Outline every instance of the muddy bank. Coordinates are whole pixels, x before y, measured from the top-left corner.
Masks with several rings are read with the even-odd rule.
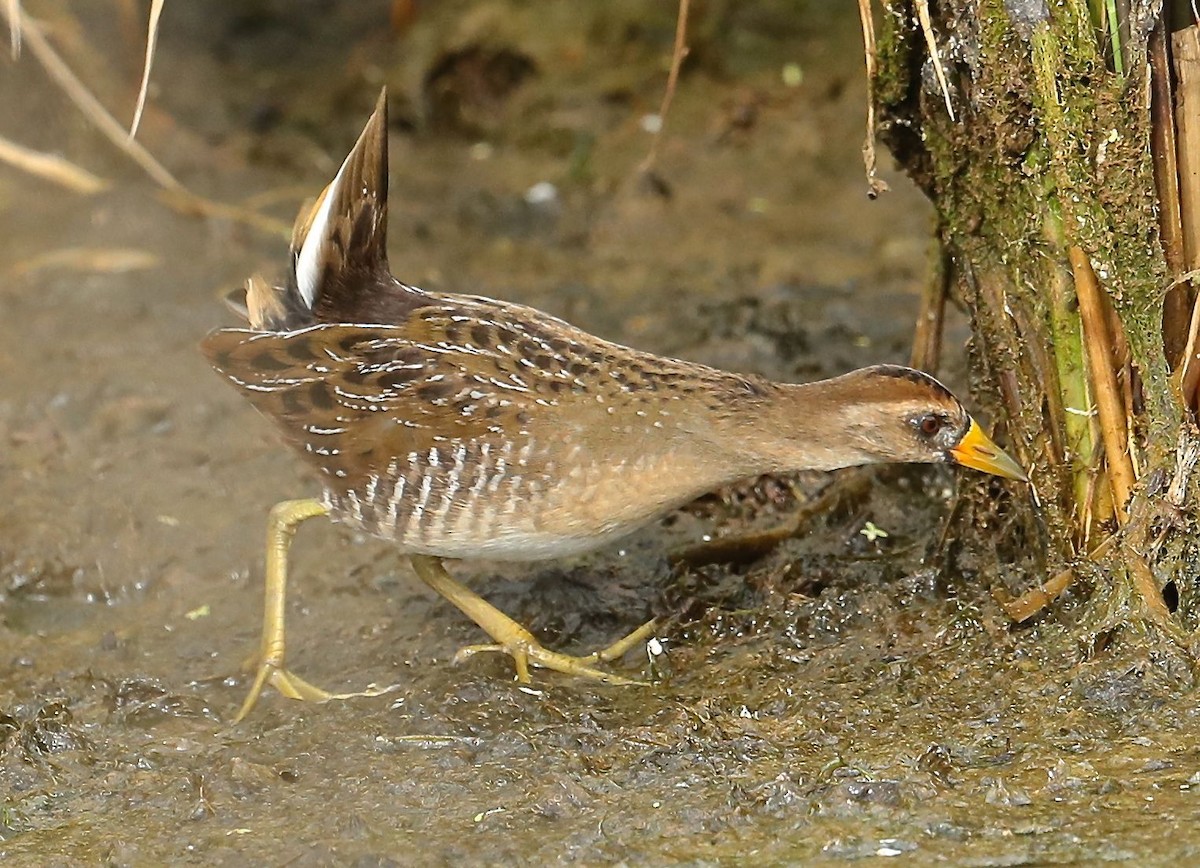
[[[531,565],[459,564],[453,571],[556,648],[589,651],[657,613],[665,656],[630,653],[620,670],[651,680],[650,687],[614,689],[546,674],[522,689],[503,659],[449,660],[480,633],[416,582],[397,552],[327,525],[305,526],[295,546],[288,628],[294,669],[331,690],[397,683],[390,696],[311,707],[269,695],[244,725],[227,725],[248,684],[239,667],[259,636],[263,520],[272,503],[316,490],[264,423],[208,370],[194,345],[211,326],[232,321],[217,298],[252,272],[282,269],[286,239],[233,221],[181,216],[85,126],[27,57],[0,78],[4,136],[64,153],[115,182],[110,192],[83,199],[4,169],[0,182],[7,241],[0,248],[0,481],[0,853],[13,862],[400,863],[840,861],[893,856],[978,864],[1189,858],[1199,772],[1197,724],[1180,675],[1148,654],[1082,659],[1070,636],[1071,599],[1044,622],[1014,631],[991,600],[990,587],[1032,585],[1020,559],[962,526],[1004,523],[1003,485],[938,469],[873,471],[866,486],[843,476],[755,482],[705,499],[617,547],[571,561]],[[169,5],[143,141],[195,192],[256,206],[285,223],[328,180],[385,81],[393,93],[391,262],[402,279],[431,288],[477,292],[534,304],[622,343],[779,378],[808,379],[879,361],[904,361],[926,265],[927,205],[898,177],[887,197],[868,203],[859,157],[863,104],[857,19],[821,4],[711,4],[696,25],[693,61],[682,81],[657,164],[662,183],[647,191],[633,173],[650,144],[644,122],[660,100],[675,11],[641,4],[426,4],[394,34],[382,4]],[[119,18],[91,8],[43,11],[109,105],[127,106],[141,47]],[[712,537],[777,526],[832,484],[850,492],[779,546],[744,562],[679,566],[671,556]],[[952,336],[947,379],[962,387],[961,322]],[[554,197],[526,196],[548,182]]]

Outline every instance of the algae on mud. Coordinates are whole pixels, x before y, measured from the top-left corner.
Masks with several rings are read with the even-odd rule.
[[[27,62],[0,78],[10,137],[65,151],[122,183],[96,200],[68,197],[10,173],[0,177],[10,243],[0,253],[4,275],[12,263],[67,244],[145,249],[163,257],[163,268],[117,276],[44,271],[0,286],[2,537],[0,623],[0,852],[12,864],[191,862],[385,863],[832,861],[904,853],[912,859],[983,862],[1194,859],[1197,720],[1172,661],[1126,647],[1120,658],[1078,663],[1070,634],[1050,618],[1014,632],[990,598],[990,585],[1028,586],[1025,562],[987,547],[988,532],[1013,518],[988,506],[997,489],[943,472],[890,471],[757,561],[672,571],[667,554],[709,536],[774,526],[831,480],[766,481],[705,499],[617,549],[563,564],[470,568],[474,586],[558,647],[588,647],[656,612],[674,616],[657,684],[621,690],[546,676],[522,690],[500,661],[447,665],[474,628],[420,590],[389,548],[320,528],[301,535],[290,615],[295,662],[324,683],[403,682],[396,697],[312,708],[269,697],[260,716],[235,729],[226,724],[245,686],[239,666],[258,634],[260,523],[272,501],[309,491],[296,465],[208,371],[194,342],[223,316],[217,294],[279,261],[282,242],[225,223],[184,219],[156,204],[150,186],[94,141]],[[424,286],[476,290],[545,307],[608,337],[728,367],[799,380],[905,356],[925,267],[927,205],[899,180],[874,204],[862,198],[860,33],[851,11],[824,4],[718,4],[700,27],[658,162],[673,197],[647,199],[625,183],[648,145],[637,120],[659,104],[674,9],[599,2],[545,5],[546,28],[505,30],[497,42],[536,59],[539,72],[489,115],[485,142],[396,129],[392,259]],[[288,4],[168,5],[156,71],[159,90],[139,136],[193,187],[233,201],[249,191],[274,192],[284,218],[328,171],[376,84],[419,81],[432,58],[533,12],[506,2],[426,5],[401,49],[385,43],[372,4],[326,6],[318,27]],[[125,44],[98,4],[72,8],[95,47]],[[531,212],[524,191],[548,179],[561,193],[555,213]],[[103,91],[111,52],[79,47]],[[780,69],[799,62],[801,87],[784,84]],[[1080,606],[1071,596],[1054,615],[1069,622]],[[962,358],[950,357],[951,379],[962,385]],[[867,521],[890,536],[868,540]]]

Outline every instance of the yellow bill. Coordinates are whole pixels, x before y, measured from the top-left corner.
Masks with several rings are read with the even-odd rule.
[[[977,422],[972,420],[969,429],[960,442],[949,451],[955,463],[992,474],[1021,481],[1029,481],[1025,471],[987,436]]]

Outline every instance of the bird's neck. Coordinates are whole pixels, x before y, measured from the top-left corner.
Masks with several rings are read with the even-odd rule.
[[[801,470],[830,470],[882,460],[874,446],[872,412],[877,406],[876,396],[862,394],[861,384],[839,378],[804,384],[769,384],[765,395],[739,397],[717,421],[713,433],[721,442],[721,448],[739,457],[740,470],[746,475]]]

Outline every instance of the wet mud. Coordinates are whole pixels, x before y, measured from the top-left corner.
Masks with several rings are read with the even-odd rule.
[[[209,370],[195,346],[207,329],[234,321],[219,298],[253,272],[279,273],[287,239],[232,219],[182,215],[83,122],[27,55],[0,75],[1,133],[32,147],[61,152],[115,183],[96,197],[73,195],[4,167],[0,176],[0,838],[6,864],[254,864],[835,863],[901,856],[916,864],[1172,863],[1196,858],[1200,730],[1186,675],[1147,651],[1080,648],[1071,629],[1080,604],[1072,595],[1031,626],[1013,628],[990,596],[994,586],[1020,591],[1042,580],[1021,551],[997,546],[1019,490],[965,471],[898,468],[757,480],[708,496],[618,545],[574,560],[524,565],[454,563],[450,569],[556,649],[587,652],[655,615],[664,619],[653,650],[638,648],[613,668],[649,684],[617,688],[541,673],[529,687],[512,683],[509,662],[486,654],[452,666],[455,650],[483,638],[470,622],[419,584],[398,551],[320,521],[304,526],[293,549],[288,621],[291,667],[332,691],[396,684],[390,695],[315,706],[268,694],[243,724],[229,723],[249,684],[241,665],[259,638],[265,513],[278,500],[313,495],[316,485],[256,414]],[[168,3],[142,141],[195,193],[260,208],[283,223],[329,179],[385,82],[393,101],[390,255],[406,282],[532,303],[613,340],[730,368],[801,381],[876,362],[905,362],[928,262],[929,207],[902,178],[889,174],[892,192],[868,202],[860,157],[864,103],[858,23],[851,9],[820,3],[705,4],[650,184],[637,174],[662,93],[674,24],[673,4],[626,3]],[[109,106],[131,106],[142,36],[99,4],[31,4]],[[705,543],[779,528],[817,498],[823,507],[772,545],[731,545],[714,555]],[[966,394],[962,316],[951,322],[944,378]]]

